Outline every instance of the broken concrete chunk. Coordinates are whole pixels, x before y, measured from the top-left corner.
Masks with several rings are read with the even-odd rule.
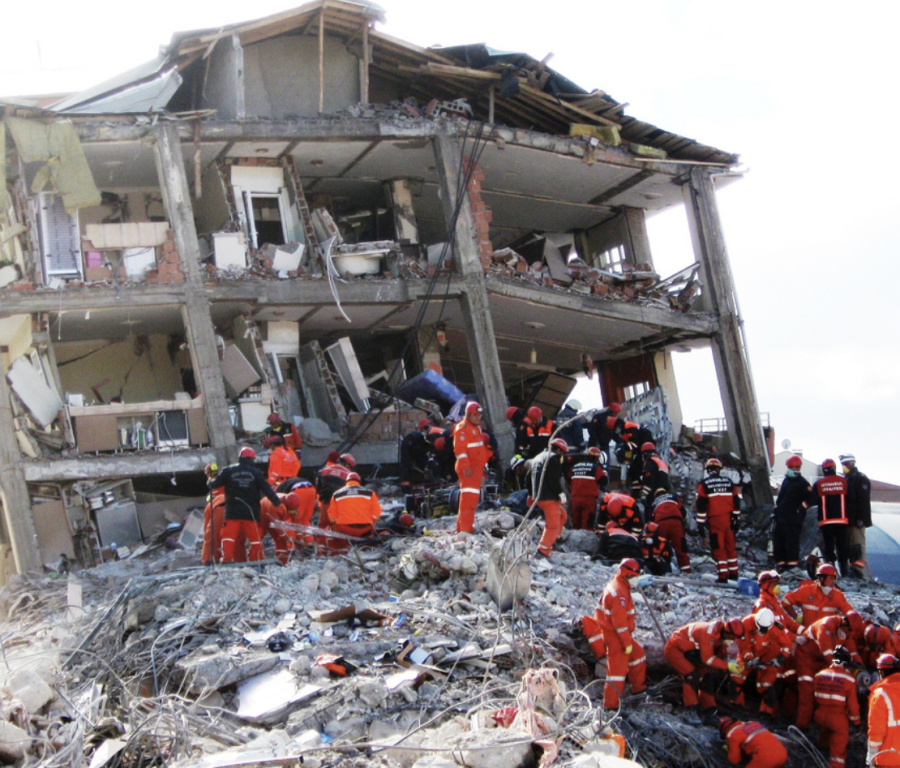
[[[0,759],[5,763],[10,763],[22,759],[31,748],[32,740],[26,731],[6,721],[0,721]]]
[[[599,548],[599,539],[595,532],[585,530],[572,530],[569,534],[565,541],[566,550],[578,552],[584,552],[590,555],[595,554]]]
[[[132,606],[125,618],[124,623],[124,627],[126,631],[138,629],[142,625],[154,619],[156,609],[159,604],[157,600],[145,600],[141,599],[132,603]]]
[[[36,673],[29,670],[20,670],[10,676],[6,684],[11,690],[15,698],[22,702],[29,714],[38,714],[54,697],[54,690]]]
[[[196,653],[177,662],[176,670],[188,680],[188,690],[195,695],[210,690],[215,690],[226,687],[268,671],[282,663],[278,655],[267,653],[257,653],[234,656],[221,652],[211,655]]]

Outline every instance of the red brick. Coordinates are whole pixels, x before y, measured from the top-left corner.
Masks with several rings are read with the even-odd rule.
[[[168,229],[167,234],[167,238],[170,242],[175,240],[175,235],[174,231]]]

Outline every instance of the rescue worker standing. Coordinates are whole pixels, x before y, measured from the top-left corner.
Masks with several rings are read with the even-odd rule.
[[[204,566],[222,562],[221,542],[222,538],[222,529],[224,522],[224,514],[225,500],[223,488],[219,488],[207,495],[207,502],[204,512],[204,535],[201,562]],[[214,462],[205,466],[205,475],[208,483],[218,474],[218,467]]]
[[[716,562],[717,572],[717,583],[727,583],[728,579],[738,579],[739,573],[734,532],[739,528],[740,520],[741,499],[736,485],[728,478],[721,475],[722,464],[717,458],[710,458],[706,463],[707,476],[699,483],[697,491],[696,519],[699,526],[707,526],[713,558]]]
[[[531,468],[532,496],[543,513],[545,520],[545,527],[538,545],[538,556],[548,557],[567,520],[567,514],[561,503],[563,492],[562,480],[563,476],[563,459],[568,451],[567,443],[559,437],[550,442],[547,449],[533,459]]]
[[[481,488],[485,466],[490,454],[490,447],[484,444],[481,425],[483,417],[483,410],[481,405],[473,400],[466,404],[464,418],[456,424],[453,430],[453,449],[456,459],[455,468],[459,481],[459,509],[457,517],[457,532],[473,533],[475,510],[480,500]]]
[[[330,528],[335,533],[361,538],[372,537],[375,533],[375,521],[383,514],[378,496],[375,492],[362,486],[360,476],[352,471],[348,476],[346,484],[333,494],[329,508]],[[347,551],[349,547],[349,540],[327,536],[327,546],[330,554],[336,554]]]
[[[567,464],[566,472],[571,492],[570,513],[574,529],[591,529],[596,521],[596,512],[601,490],[608,485],[608,477],[603,467],[604,455],[598,447],[590,446],[585,453],[573,456]]]
[[[286,447],[285,441],[282,437],[274,435],[265,439],[263,446],[270,450],[268,472],[268,482],[274,487],[291,478],[297,477],[301,468],[301,463],[294,451]]]
[[[773,513],[774,522],[773,539],[773,555],[776,569],[780,572],[790,571],[801,572],[799,560],[800,537],[807,508],[815,503],[815,495],[810,484],[800,473],[802,459],[796,455],[788,458],[786,462],[786,474],[779,490]]]
[[[258,561],[263,559],[262,535],[260,524],[260,497],[264,494],[276,507],[282,503],[261,471],[253,465],[257,455],[251,447],[245,447],[240,450],[238,463],[230,465],[221,470],[217,476],[208,482],[208,488],[213,491],[218,488],[225,488],[225,510],[222,534],[223,563],[234,562],[237,543],[243,536],[249,543],[249,561]]]
[[[900,722],[897,718],[897,714],[900,710],[900,662],[893,654],[884,654],[877,659],[878,672],[883,679],[870,689],[868,720],[868,738],[867,765],[876,766],[900,766]]]
[[[865,529],[872,526],[871,509],[871,484],[868,477],[858,470],[854,454],[844,454],[839,457],[848,485],[846,504],[849,524],[849,555],[851,576],[872,580],[872,573],[866,561],[866,536]]]
[[[611,403],[608,407],[596,413],[588,424],[589,444],[599,448],[605,453],[610,450],[610,442],[622,443],[621,433],[625,423],[619,416],[621,412],[621,405],[617,403]]]
[[[684,574],[692,574],[692,569],[684,532],[684,517],[683,508],[678,498],[663,489],[658,489],[648,512],[648,517],[659,526],[659,534],[668,538],[676,557],[680,571]]]
[[[624,559],[620,563],[616,574],[605,587],[595,613],[595,619],[601,629],[607,657],[607,675],[604,690],[603,708],[615,709],[619,706],[620,696],[624,694],[626,678],[631,685],[632,693],[639,693],[645,690],[646,661],[643,648],[633,637],[635,626],[635,610],[631,595],[631,586],[637,584],[640,573],[640,567],[635,559]]]
[[[537,406],[532,406],[525,413],[521,420],[516,427],[515,436],[515,441],[516,453],[527,459],[532,458],[540,451],[534,449],[534,439],[537,434],[538,427],[543,417],[542,411]]]
[[[719,729],[727,743],[729,764],[739,765],[744,754],[750,759],[745,768],[783,768],[789,758],[786,749],[778,738],[757,721],[742,721],[729,717],[722,717],[719,722]]]
[[[827,748],[829,755],[829,768],[844,768],[846,759],[850,722],[855,726],[860,726],[860,712],[856,689],[856,681],[847,668],[851,662],[851,654],[843,645],[839,645],[833,650],[831,666],[815,674],[814,686],[816,707],[814,720],[819,727],[818,745],[822,750]]]
[[[641,476],[641,486],[640,501],[646,506],[655,496],[657,491],[661,489],[666,491],[670,491],[669,466],[659,457],[654,442],[645,442],[641,447],[641,454],[643,465]]]
[[[426,435],[431,423],[430,419],[422,419],[419,423],[417,428],[402,438],[399,451],[400,469],[399,475],[401,488],[408,489],[414,482],[422,482],[426,474],[426,469],[430,455],[430,448]]]
[[[799,607],[802,611],[802,623],[807,627],[822,618],[838,614],[850,617],[855,615],[855,621],[861,622],[861,618],[840,589],[835,587],[837,572],[834,566],[828,563],[823,563],[817,568],[816,581],[805,580],[796,589],[786,594],[783,600],[785,606]]]
[[[828,562],[838,565],[842,576],[849,577],[849,523],[846,506],[848,484],[845,478],[837,476],[835,462],[831,459],[827,459],[821,464],[823,477],[817,480],[812,489],[818,498],[818,520],[824,543],[824,556]]]
[[[355,468],[356,463],[354,457],[348,453],[337,455],[335,462],[320,469],[316,476],[315,486],[319,503],[319,527],[326,528],[330,521],[328,511],[333,493],[344,486],[349,475]]]
[[[266,436],[278,436],[283,438],[285,446],[296,451],[301,451],[303,442],[302,438],[296,428],[293,424],[282,420],[277,412],[273,412],[267,417],[268,426],[265,430]]]

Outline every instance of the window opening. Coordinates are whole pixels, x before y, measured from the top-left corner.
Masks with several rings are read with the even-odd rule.
[[[275,245],[281,245],[287,242],[284,223],[285,219],[281,194],[263,194],[248,192],[244,192],[244,199],[250,237],[253,247],[257,250],[262,244],[269,243]]]

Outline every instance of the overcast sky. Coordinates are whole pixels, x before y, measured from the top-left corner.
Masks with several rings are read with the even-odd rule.
[[[900,484],[897,443],[900,432],[900,269],[898,265],[900,152],[895,144],[898,119],[896,44],[900,2],[777,2],[725,3],[720,0],[518,3],[489,0],[382,0],[388,16],[382,31],[423,46],[485,42],[497,48],[524,51],[540,59],[553,52],[552,67],[589,90],[597,87],[629,105],[625,113],[742,156],[747,176],[719,193],[719,203],[746,331],[761,410],[770,414],[778,446],[786,438],[815,462],[850,451],[870,477]],[[84,0],[77,4],[21,3],[4,10],[7,33],[0,51],[0,95],[33,94],[83,89],[153,57],[174,31],[212,27],[268,15],[298,4],[281,1],[190,3],[160,0],[148,6]],[[723,414],[710,355],[697,351],[675,355],[685,423]],[[680,208],[651,218],[650,233],[657,270],[666,276],[693,261],[684,213]]]

